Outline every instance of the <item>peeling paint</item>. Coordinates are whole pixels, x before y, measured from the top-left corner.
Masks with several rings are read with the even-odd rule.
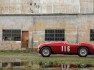
[[[47,14],[48,13],[69,13],[67,14],[72,13],[70,14],[79,13],[94,13],[94,0],[45,0],[47,1],[43,0],[14,0],[16,1],[12,0],[0,0],[1,1],[0,4],[0,14],[31,14],[35,13],[36,14],[43,13]]]

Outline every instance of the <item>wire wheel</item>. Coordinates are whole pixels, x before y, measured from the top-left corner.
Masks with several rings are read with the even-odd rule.
[[[78,52],[78,55],[81,57],[86,57],[88,54],[88,49],[85,47],[81,47]]]
[[[41,55],[44,57],[49,57],[51,54],[51,49],[48,47],[43,47],[41,51]]]

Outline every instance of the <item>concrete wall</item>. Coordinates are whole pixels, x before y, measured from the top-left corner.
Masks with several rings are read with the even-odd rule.
[[[21,49],[21,41],[3,41],[2,38],[2,30],[5,29],[21,29],[21,31],[28,31],[32,32],[33,25],[33,21],[32,17],[28,16],[29,17],[25,16],[24,17],[22,16],[0,16],[0,49],[3,50],[16,50]],[[30,34],[29,39],[31,36]]]
[[[94,13],[94,0],[80,0],[80,13]]]
[[[29,44],[28,48],[36,47],[41,43],[47,42],[45,40],[45,29],[65,29],[65,41],[68,41],[70,43],[75,43],[84,42],[82,41],[87,42],[94,43],[93,41],[90,41],[90,29],[94,29],[94,22],[93,18],[94,20],[94,15],[59,15],[53,16],[49,15],[51,16],[0,16],[0,50],[19,50],[23,49],[21,47],[21,41],[3,41],[2,38],[2,30],[5,29],[21,29],[21,31],[29,31],[29,40],[28,44]],[[32,37],[33,39],[33,44],[32,41]]]
[[[21,41],[3,41],[2,38],[2,30],[5,29],[21,29],[21,31],[29,31],[29,40],[28,44],[29,44],[28,48],[37,47],[40,43],[47,42],[43,39],[45,39],[45,29],[65,29],[65,41],[72,43],[83,42],[81,41],[87,42],[94,43],[93,41],[90,41],[90,29],[94,29],[94,15],[88,15],[89,12],[90,14],[94,13],[94,0],[0,0],[0,15],[5,14],[4,16],[0,16],[0,50],[22,50],[21,45]],[[48,15],[38,16],[33,16],[30,14],[57,14],[55,13],[72,14],[72,15],[52,15],[46,16]],[[20,16],[23,14],[28,14],[28,16]],[[9,15],[9,14],[15,14],[11,16],[9,16]],[[82,14],[88,14],[86,15],[80,15]],[[74,14],[80,14],[78,15],[73,15]],[[17,13],[18,15],[18,16],[16,15]],[[8,14],[8,16],[6,15],[7,14]],[[32,41],[33,39],[33,43]]]
[[[45,14],[50,13],[67,13],[65,14],[69,13],[67,14],[82,13],[94,13],[94,0],[45,0],[47,1],[43,0],[0,0],[0,14],[37,14],[42,13],[40,14],[45,13]]]
[[[43,31],[46,29],[65,29],[65,40],[71,43],[76,43],[77,41],[77,35],[78,37],[78,42],[84,41],[85,42],[90,42],[90,29],[93,28],[94,28],[94,26],[93,21],[94,23],[93,19],[94,17],[91,15],[64,15],[60,16],[45,16],[35,17],[37,18],[36,21],[35,27],[35,31],[39,31],[40,29],[41,33],[37,32],[39,33],[36,32],[36,35],[34,35],[35,40],[37,40],[41,41],[42,40],[43,42],[44,38],[42,37],[46,37],[44,35],[45,32]]]

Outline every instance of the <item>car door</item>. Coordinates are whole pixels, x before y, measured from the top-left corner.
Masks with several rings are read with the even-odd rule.
[[[57,43],[53,43],[51,44],[53,52],[55,53],[59,53],[57,54],[62,53],[62,46],[65,46],[65,43],[60,43],[62,42],[59,43],[58,41]]]
[[[65,53],[71,53],[69,54],[73,53],[77,53],[78,48],[78,44],[72,44],[66,43],[64,49],[65,47],[64,51],[65,49]]]
[[[61,52],[64,53],[70,53],[70,49],[71,51],[70,46],[70,45],[66,43],[63,43],[61,46]]]

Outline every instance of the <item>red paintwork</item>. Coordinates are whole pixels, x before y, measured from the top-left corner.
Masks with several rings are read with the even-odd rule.
[[[88,43],[82,42],[78,44],[71,44],[64,42],[48,42],[50,43],[45,43],[38,46],[38,52],[40,52],[41,48],[45,47],[46,46],[50,47],[53,52],[53,53],[58,54],[62,53],[65,54],[77,54],[79,48],[82,47],[87,47],[89,51],[90,54],[94,54],[94,45]],[[68,52],[68,45],[70,47]],[[62,45],[63,47],[63,52],[62,49]],[[64,47],[65,45],[65,49]],[[67,49],[66,50],[66,48],[67,48]]]

